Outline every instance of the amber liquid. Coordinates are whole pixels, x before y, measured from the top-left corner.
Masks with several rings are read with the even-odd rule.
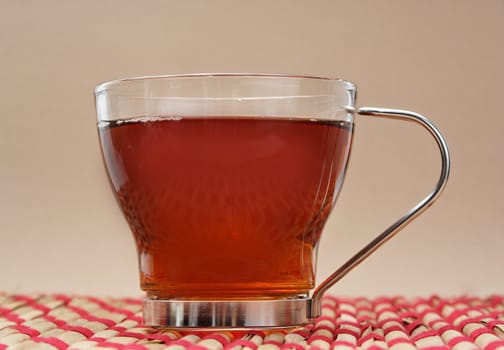
[[[119,203],[135,237],[139,259],[141,286],[149,295],[165,298],[264,298],[305,294],[314,286],[316,250],[317,243],[342,181],[351,146],[352,124],[339,121],[317,121],[312,119],[238,118],[147,118],[101,123],[99,129],[105,163]]]

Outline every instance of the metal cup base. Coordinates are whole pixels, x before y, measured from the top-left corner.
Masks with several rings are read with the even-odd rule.
[[[144,299],[143,306],[143,317],[145,325],[156,327],[183,329],[234,329],[262,329],[291,328],[308,324],[312,320],[310,313],[312,300],[308,297],[293,298],[272,300],[203,300]]]

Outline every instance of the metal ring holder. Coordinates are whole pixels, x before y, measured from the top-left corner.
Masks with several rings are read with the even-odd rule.
[[[431,122],[421,115],[410,111],[402,110],[367,107],[363,107],[357,110],[357,114],[411,121],[416,122],[428,130],[435,139],[441,154],[441,173],[438,181],[433,191],[414,207],[353,256],[315,289],[311,297],[305,296],[276,300],[237,300],[233,301],[225,300],[220,301],[170,300],[148,299],[144,300],[144,320],[146,324],[168,327],[199,329],[208,327],[224,329],[264,328],[268,329],[294,327],[308,323],[320,315],[322,296],[327,290],[346,275],[431,205],[439,196],[443,190],[448,180],[450,168],[450,157],[447,144],[442,134]]]

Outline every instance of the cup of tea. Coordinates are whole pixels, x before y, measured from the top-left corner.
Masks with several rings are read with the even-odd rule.
[[[146,293],[143,308],[145,323],[152,326],[199,329],[282,328],[306,324],[319,315],[321,299],[324,292],[430,205],[441,193],[448,179],[450,160],[446,141],[436,127],[421,115],[403,110],[355,107],[356,86],[345,80],[303,76],[251,74],[193,74],[122,79],[99,84],[95,90],[99,137],[104,161],[114,194],[133,234],[137,249],[141,289]],[[317,248],[324,227],[343,183],[351,149],[355,114],[410,120],[419,123],[431,133],[440,148],[442,162],[441,175],[433,191],[415,207],[388,228],[337,270],[319,286],[315,286]]]

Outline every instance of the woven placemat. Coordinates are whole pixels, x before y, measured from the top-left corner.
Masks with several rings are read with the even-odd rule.
[[[141,325],[141,301],[137,299],[104,299],[82,296],[50,295],[22,295],[0,294],[0,349],[39,349],[43,350],[66,349],[120,349],[143,350],[151,349],[190,350],[243,350],[366,349],[373,350],[386,349],[411,350],[415,349],[438,350],[451,349],[464,350],[469,349],[504,350],[504,296],[493,296],[485,298],[471,297],[444,298],[437,296],[427,298],[407,299],[402,297],[364,298],[347,298],[325,297],[323,305],[323,315],[310,325],[290,331],[208,332],[181,332],[149,328]]]

